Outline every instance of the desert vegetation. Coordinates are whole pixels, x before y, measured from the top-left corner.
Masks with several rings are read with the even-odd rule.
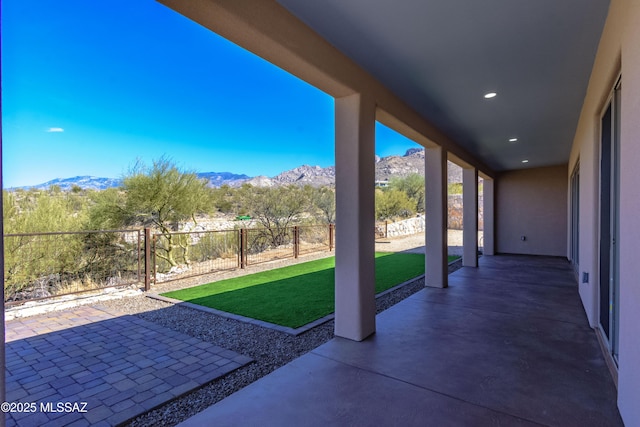
[[[116,284],[139,280],[140,261],[143,257],[142,228],[150,228],[157,237],[155,248],[156,263],[161,270],[202,261],[212,257],[234,256],[238,242],[227,233],[196,235],[181,232],[187,222],[192,228],[214,216],[231,221],[240,216],[252,221],[233,221],[234,228],[256,228],[250,250],[255,253],[270,247],[278,247],[289,241],[292,227],[334,223],[335,219],[335,196],[333,186],[289,185],[258,187],[247,184],[237,187],[224,186],[212,189],[193,172],[181,169],[168,159],[162,158],[149,165],[138,163],[123,177],[121,186],[104,190],[87,190],[76,185],[65,191],[54,185],[45,190],[3,190],[3,210],[5,242],[5,287],[8,297],[22,298],[21,292],[39,296],[47,296],[67,288],[78,290],[109,284]],[[376,219],[389,220],[409,217],[424,210],[424,179],[416,173],[403,178],[392,178],[388,187],[376,190]],[[309,228],[305,235],[312,236]]]

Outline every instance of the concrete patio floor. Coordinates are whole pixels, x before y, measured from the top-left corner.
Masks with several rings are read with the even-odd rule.
[[[469,426],[623,426],[616,404],[616,391],[593,330],[589,327],[578,297],[577,284],[567,261],[559,258],[519,256],[481,257],[479,268],[464,268],[450,275],[448,289],[425,289],[378,315],[376,334],[361,343],[336,338],[180,424],[184,426],[222,425],[227,426],[324,426],[328,425]]]

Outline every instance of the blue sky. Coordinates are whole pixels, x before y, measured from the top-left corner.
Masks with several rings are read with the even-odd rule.
[[[334,135],[333,98],[152,0],[114,0],[107,2],[80,0],[2,0],[2,79],[3,187],[39,184],[52,179],[83,175],[119,178],[139,158],[146,163],[165,155],[185,170],[229,172],[272,176],[302,164],[326,166],[334,164]],[[383,126],[377,125],[376,152],[382,156],[397,154],[417,145]]]

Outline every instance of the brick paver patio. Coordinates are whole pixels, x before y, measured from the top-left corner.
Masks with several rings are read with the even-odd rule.
[[[26,403],[28,412],[11,412],[6,415],[7,426],[112,426],[130,419],[250,362],[250,358],[130,315],[120,315],[101,307],[82,306],[74,309],[6,322],[6,366],[7,402],[14,402],[14,409],[24,411],[20,406]],[[68,402],[66,407],[57,404]]]

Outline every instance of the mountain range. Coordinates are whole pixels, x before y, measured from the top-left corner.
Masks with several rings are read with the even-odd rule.
[[[235,187],[247,183],[254,186],[269,187],[284,185],[305,185],[320,186],[333,185],[335,181],[335,166],[325,167],[303,165],[283,172],[273,177],[259,176],[253,177],[243,174],[236,174],[228,172],[205,172],[197,173],[199,178],[207,180],[209,186],[216,187],[227,185]],[[405,154],[401,156],[394,155],[385,157],[376,157],[375,173],[376,181],[385,181],[393,177],[403,177],[413,173],[424,176],[424,149],[408,149]],[[101,190],[122,185],[121,179],[84,176],[77,176],[69,178],[58,178],[41,184],[23,188],[47,189],[53,185],[57,185],[64,191],[70,190],[75,186],[85,189]],[[449,168],[448,182],[462,182],[462,172],[460,168]]]

